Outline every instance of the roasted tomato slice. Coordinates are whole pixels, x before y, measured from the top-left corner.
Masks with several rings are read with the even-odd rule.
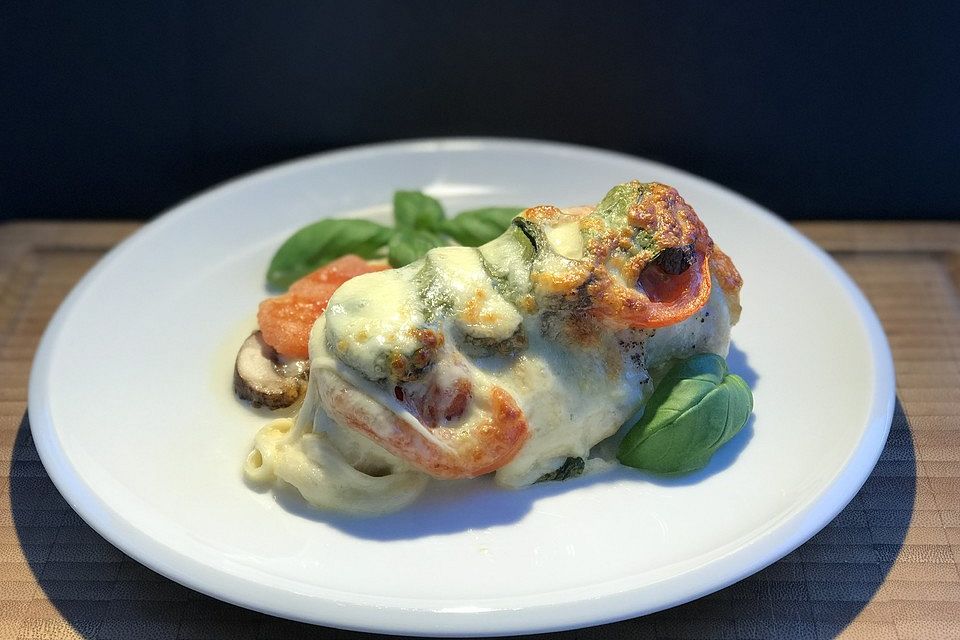
[[[313,325],[325,309],[332,294],[340,285],[353,277],[366,273],[388,269],[387,265],[372,265],[355,255],[348,255],[337,259],[294,282],[285,294],[265,300],[260,304],[257,317],[264,341],[285,357],[300,359],[309,358],[308,350],[309,336]]]
[[[311,374],[317,388],[321,405],[330,417],[339,424],[358,431],[395,455],[406,460],[433,477],[449,479],[477,477],[496,470],[512,460],[531,434],[525,416],[511,395],[501,387],[494,386],[482,393],[474,391],[469,399],[455,400],[461,394],[455,390],[454,402],[464,402],[464,407],[453,407],[454,412],[464,410],[466,403],[474,403],[474,410],[468,420],[458,415],[450,425],[443,422],[437,426],[412,424],[376,402],[370,402],[370,398],[332,371],[321,368]],[[451,404],[443,411],[451,411]]]
[[[693,315],[707,303],[711,293],[710,259],[714,245],[705,227],[693,210],[674,189],[663,184],[631,182],[614,188],[580,226],[585,229],[586,246],[595,266],[587,287],[597,314],[613,325],[637,328],[654,328],[676,324]]]
[[[698,251],[692,258],[692,263],[682,273],[670,273],[664,269],[662,265],[652,262],[645,267],[638,278],[638,285],[647,299],[638,298],[639,304],[628,305],[624,312],[626,321],[633,327],[654,328],[675,324],[691,316],[703,307],[710,297],[711,285],[709,257]]]

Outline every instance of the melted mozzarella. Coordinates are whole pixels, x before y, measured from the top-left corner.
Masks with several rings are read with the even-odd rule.
[[[311,429],[310,421],[300,424],[286,417],[270,422],[257,433],[253,450],[245,462],[245,475],[252,483],[268,485],[280,481],[293,485],[309,503],[317,507],[357,515],[377,515],[399,510],[414,501],[426,485],[426,477],[351,430],[337,426],[321,411],[316,412],[317,426]]]
[[[673,359],[710,351],[725,356],[729,345],[729,313],[720,287],[714,287],[710,300],[703,310],[681,323],[654,331],[628,330],[608,336],[595,345],[575,347],[547,339],[539,331],[529,330],[530,346],[510,368],[496,372],[496,380],[515,396],[532,429],[532,436],[514,459],[495,473],[497,482],[506,486],[517,487],[531,484],[544,474],[557,469],[568,456],[587,459],[594,445],[613,435],[639,411],[654,387],[648,371],[661,369]],[[526,321],[531,325],[539,320],[536,316]],[[596,464],[601,470],[609,465]]]
[[[544,231],[548,240],[555,251],[566,258],[579,259],[583,256],[583,242],[581,230],[578,220],[573,220],[550,226],[544,227]]]
[[[337,424],[324,413],[317,383],[323,376],[361,392],[352,395],[353,409],[376,433],[389,434],[392,420],[399,418],[428,439],[436,437],[395,398],[389,370],[392,356],[411,358],[425,346],[418,332],[429,330],[444,338],[432,353],[432,373],[442,386],[467,377],[477,394],[486,394],[496,384],[512,395],[527,420],[531,435],[513,459],[495,473],[498,484],[511,487],[525,486],[559,467],[569,457],[585,458],[588,470],[607,467],[606,461],[588,458],[598,443],[612,436],[641,409],[653,386],[649,372],[661,369],[673,359],[703,352],[727,353],[731,318],[722,291],[715,283],[707,307],[680,324],[655,330],[593,331],[579,341],[566,339],[550,324],[550,311],[531,307],[524,314],[517,308],[529,293],[530,256],[510,233],[481,248],[449,247],[430,250],[425,260],[404,268],[359,276],[340,286],[310,335],[311,373],[307,398],[296,426],[277,420],[260,431],[247,466],[248,478],[266,481],[282,480],[296,486],[307,501],[319,507],[354,513],[384,513],[408,505],[426,485],[427,476],[347,426]],[[574,222],[554,226],[547,235],[560,260],[578,258],[582,250],[579,229]],[[515,353],[464,351],[466,339],[501,341],[523,334],[527,346]]]
[[[527,419],[532,435],[514,459],[495,473],[497,482],[506,486],[516,487],[531,484],[543,475],[557,469],[567,457],[587,458],[591,448],[598,442],[613,434],[636,409],[642,398],[645,372],[627,358],[612,335],[587,348],[561,344],[548,339],[535,327],[541,321],[537,315],[528,319],[530,341],[528,349],[508,368],[497,375],[498,382],[516,398]]]
[[[350,279],[339,287],[331,298],[324,314],[327,330],[328,347],[334,355],[373,381],[388,377],[389,369],[384,353],[390,350],[407,355],[412,353],[421,345],[409,328],[425,325],[426,320],[419,300],[414,296],[403,294],[415,290],[413,282],[417,274],[417,270],[406,268],[378,272]]]
[[[522,317],[517,308],[495,289],[476,249],[468,247],[448,247],[430,251],[426,258],[421,278],[427,281],[425,298],[438,308],[449,307],[452,322],[463,333],[474,337],[495,340],[504,340],[510,337],[520,325]],[[417,292],[408,290],[405,295],[416,296]]]

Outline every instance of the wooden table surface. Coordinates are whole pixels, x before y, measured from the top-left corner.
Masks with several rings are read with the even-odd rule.
[[[816,222],[797,227],[830,252],[859,284],[881,317],[896,363],[898,404],[891,432],[877,467],[850,505],[818,535],[774,565],[724,590],[691,603],[647,617],[589,629],[545,636],[553,638],[832,638],[960,638],[960,286],[960,224]],[[35,347],[50,316],[77,280],[105,251],[139,227],[132,223],[0,223],[0,638],[179,638],[372,637],[368,635],[307,626],[240,609],[192,591],[147,570],[102,539],[63,500],[46,474],[34,447],[26,414],[28,376]]]

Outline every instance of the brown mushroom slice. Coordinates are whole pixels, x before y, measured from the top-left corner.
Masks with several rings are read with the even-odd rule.
[[[243,343],[238,352],[235,364],[234,389],[239,398],[250,401],[254,407],[265,407],[276,409],[287,407],[295,403],[306,392],[309,364],[308,360],[283,360],[271,346],[266,343],[259,330],[252,333]]]

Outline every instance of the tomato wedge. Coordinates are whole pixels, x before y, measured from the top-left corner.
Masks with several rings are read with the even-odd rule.
[[[388,265],[373,265],[355,255],[347,255],[335,260],[294,282],[285,294],[265,300],[259,305],[257,318],[264,341],[286,358],[305,359],[309,357],[308,347],[310,332],[313,325],[325,309],[331,296],[341,284],[358,275],[388,269]]]
[[[624,317],[630,326],[638,328],[655,328],[672,325],[687,319],[706,305],[711,293],[711,281],[708,255],[698,251],[693,263],[682,274],[668,274],[654,264],[649,265],[641,272],[638,282],[649,302],[642,302],[633,308],[624,309]]]
[[[330,284],[339,285],[356,276],[371,272],[389,269],[387,264],[372,264],[356,255],[350,254],[339,258],[308,274],[296,281],[289,287],[288,292],[293,293],[301,292],[304,288],[314,284]]]
[[[706,228],[695,212],[672,187],[658,183],[631,182],[614,188],[588,217],[589,224],[580,226],[590,231],[588,246],[595,268],[587,287],[595,304],[595,311],[614,327],[655,328],[676,324],[692,316],[706,304],[711,294],[711,273],[714,244]]]

